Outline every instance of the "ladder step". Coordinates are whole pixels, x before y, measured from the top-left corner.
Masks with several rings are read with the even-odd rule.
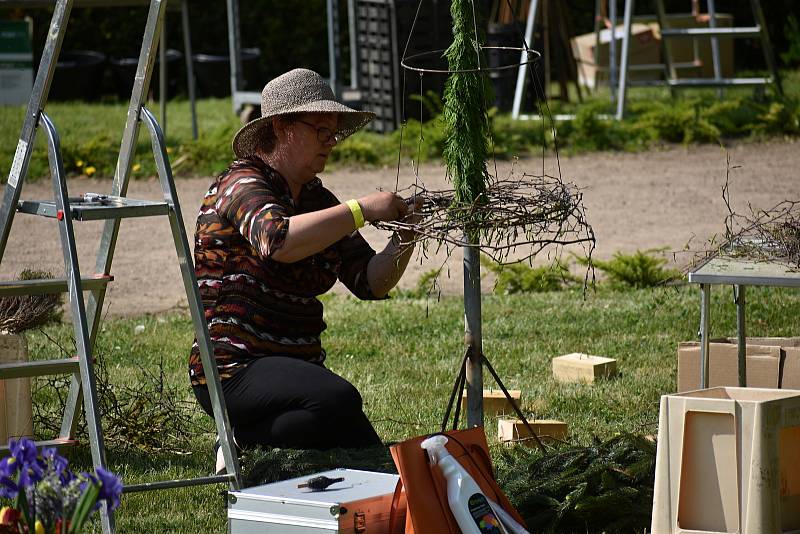
[[[684,78],[669,80],[631,80],[627,82],[629,86],[668,86],[678,88],[701,88],[724,87],[748,87],[769,85],[773,83],[772,78],[724,78],[720,79],[710,78]]]
[[[64,293],[68,292],[68,283],[66,278],[54,278],[52,279],[18,280],[8,281],[0,281],[0,296],[16,296]],[[96,290],[103,289],[109,282],[113,281],[114,277],[110,275],[96,275],[94,276],[81,278],[82,290]]]
[[[234,474],[224,474],[222,475],[217,475],[187,479],[149,482],[138,484],[125,485],[123,488],[123,493],[132,493],[146,491],[203,485],[222,483],[229,483],[235,479]]]
[[[169,213],[169,205],[164,201],[135,200],[123,197],[117,197],[108,195],[87,195],[83,197],[70,197],[69,202],[72,219],[81,221],[115,219],[165,215]],[[59,218],[59,214],[54,201],[20,201],[18,205],[18,211],[53,218]]]
[[[661,31],[661,37],[681,37],[685,38],[708,37],[737,37],[741,38],[750,37],[759,37],[761,34],[761,26],[754,26],[752,27],[739,27],[717,28],[694,28],[676,29],[666,28]]]
[[[768,77],[764,78],[723,78],[719,79],[709,78],[690,78],[669,80],[668,85],[672,87],[711,87],[748,86],[757,86],[768,85],[773,83],[771,78]]]
[[[38,449],[45,447],[54,447],[58,449],[69,446],[74,446],[78,444],[78,440],[67,438],[57,438],[49,440],[44,440],[35,442]],[[0,457],[8,456],[9,450],[8,445],[2,445],[0,448]]]
[[[629,65],[627,69],[631,72],[642,71],[663,71],[666,66],[662,63],[649,63],[647,64],[641,64]],[[675,69],[694,69],[701,68],[702,64],[697,63],[693,61],[688,62],[673,62],[672,65]]]
[[[63,358],[52,360],[39,360],[35,361],[0,364],[0,380],[29,377],[73,373],[79,371],[79,358],[75,356],[68,358]]]

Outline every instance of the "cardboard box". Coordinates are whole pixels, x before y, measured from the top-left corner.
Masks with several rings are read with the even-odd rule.
[[[777,346],[746,345],[747,387],[772,388],[778,388],[780,383],[781,348]],[[709,387],[733,387],[738,386],[738,345],[729,343],[710,343],[709,358]],[[701,389],[700,378],[700,343],[696,342],[680,343],[678,350],[678,392],[683,392]]]
[[[746,337],[747,387],[757,387],[791,389],[800,389],[800,337]],[[711,340],[709,387],[738,385],[738,347],[736,338],[730,337]],[[678,356],[678,391],[682,392],[700,388],[700,346],[698,342],[679,343]]]
[[[599,378],[607,378],[616,374],[616,359],[579,353],[573,353],[558,357],[552,359],[552,369],[554,378],[560,382],[572,382],[593,383]]]
[[[679,77],[695,77],[712,78],[714,74],[710,37],[687,38],[681,37],[673,37],[666,40],[672,63],[687,63],[699,58],[699,66],[691,71],[678,69],[677,73]],[[720,56],[721,76],[726,77],[734,77],[734,39],[729,37],[718,37]],[[708,22],[704,19],[699,22],[696,17],[688,13],[667,15],[666,25],[672,29],[709,28]],[[733,18],[732,14],[716,13],[716,23],[718,28],[727,28],[733,26]],[[657,39],[661,38],[659,25],[654,21],[652,25]],[[700,16],[708,18],[707,13]]]
[[[611,29],[602,29],[599,36],[599,44],[594,32],[578,36],[570,40],[574,56],[578,65],[579,82],[583,85],[593,89],[601,82],[607,81],[609,77],[609,68],[611,33]],[[648,24],[634,23],[631,27],[629,66],[661,64],[661,46],[652,27]],[[663,70],[651,70],[645,71],[629,69],[628,75],[630,80],[647,80],[658,79],[663,76]],[[617,64],[617,69],[621,64],[622,39],[624,32],[624,26],[620,25],[615,29]],[[597,62],[595,62],[595,49],[598,50]]]
[[[782,366],[780,376],[780,387],[783,389],[796,389],[800,390],[800,347],[791,346],[782,348],[783,354]]]

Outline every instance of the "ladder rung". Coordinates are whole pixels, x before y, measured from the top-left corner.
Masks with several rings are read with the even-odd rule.
[[[766,78],[723,78],[719,79],[711,78],[692,78],[668,80],[668,85],[674,87],[718,87],[741,86],[755,86],[768,85],[772,83],[772,79],[768,77]]]
[[[49,440],[44,440],[35,442],[36,446],[40,449],[43,447],[54,447],[58,449],[68,446],[74,446],[78,444],[77,440],[69,438],[56,438]],[[9,451],[9,447],[3,444],[0,448],[0,457],[6,456]]]
[[[169,205],[164,201],[157,201],[137,200],[120,197],[107,196],[101,201],[94,201],[86,202],[82,197],[70,198],[69,201],[72,219],[81,221],[115,219],[164,215],[169,214]],[[58,218],[58,211],[54,201],[20,201],[18,205],[18,211],[53,218]]]
[[[79,367],[79,359],[76,355],[75,357],[55,359],[56,360],[39,360],[35,361],[0,364],[0,380],[29,377],[72,373],[78,371]]]
[[[8,281],[0,281],[0,296],[13,296],[34,295],[64,293],[68,292],[68,283],[66,278],[54,278],[52,279],[18,280]],[[97,290],[103,288],[114,279],[112,275],[96,275],[94,276],[81,278],[82,290]]]
[[[643,86],[648,87],[657,86],[668,86],[676,88],[698,88],[721,87],[743,87],[768,85],[773,83],[772,78],[724,78],[720,79],[710,78],[681,78],[666,81],[664,80],[632,80],[628,81],[628,86]]]
[[[666,66],[662,63],[649,63],[647,64],[641,64],[629,65],[628,69],[630,72],[639,71],[663,71]],[[703,65],[693,62],[684,62],[672,63],[672,66],[676,69],[691,69],[699,68]]]
[[[184,487],[222,483],[229,483],[235,479],[234,474],[226,474],[222,475],[217,475],[187,479],[149,482],[138,484],[125,485],[123,488],[123,493],[129,493]]]
[[[661,30],[661,37],[682,37],[686,38],[703,37],[758,37],[762,34],[760,26],[754,26],[752,27],[739,27],[717,28],[692,28],[678,29],[666,28]]]

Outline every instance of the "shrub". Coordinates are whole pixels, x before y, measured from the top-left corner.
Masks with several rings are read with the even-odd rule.
[[[668,262],[665,258],[655,255],[655,253],[663,253],[666,249],[658,249],[638,250],[633,254],[615,253],[610,261],[593,260],[594,266],[604,272],[613,284],[624,287],[638,288],[645,288],[657,286],[681,277],[681,273],[676,270],[663,267]],[[585,264],[585,260],[579,258],[578,261]]]
[[[438,295],[440,291],[438,279],[442,269],[433,269],[423,273],[419,278],[414,288],[406,290],[398,288],[393,290],[391,294],[396,298],[421,299],[428,298],[434,294]]]
[[[495,293],[506,294],[557,291],[580,281],[580,280],[569,272],[568,265],[560,261],[544,266],[534,268],[523,263],[518,263],[507,265],[502,265],[482,257],[482,264],[497,276],[494,288]]]

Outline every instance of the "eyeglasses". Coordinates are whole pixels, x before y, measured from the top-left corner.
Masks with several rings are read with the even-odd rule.
[[[322,143],[328,143],[332,138],[338,143],[343,139],[343,135],[337,131],[336,132],[332,131],[328,128],[324,127],[318,127],[311,123],[301,120],[297,119],[293,122],[298,122],[306,125],[312,128],[316,131],[318,141]]]

